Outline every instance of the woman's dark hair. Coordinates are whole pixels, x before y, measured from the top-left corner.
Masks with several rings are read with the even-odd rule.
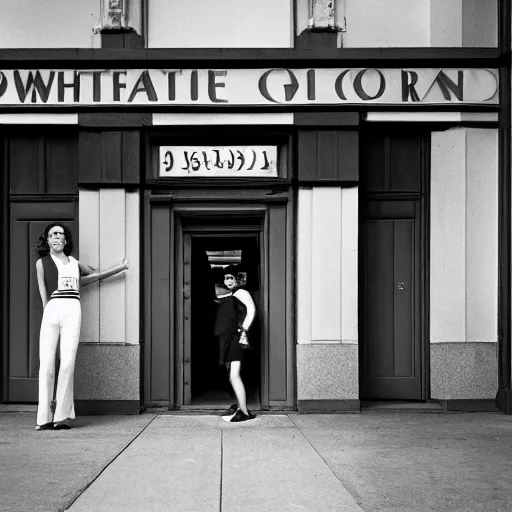
[[[223,269],[223,274],[224,276],[229,274],[237,278],[240,269],[238,265],[229,265]]]
[[[40,257],[44,257],[50,253],[50,248],[48,244],[48,236],[49,232],[53,227],[57,226],[63,229],[66,242],[65,246],[63,251],[66,256],[70,255],[73,249],[73,245],[72,236],[71,232],[68,227],[63,224],[58,222],[55,222],[48,225],[45,229],[43,233],[39,238],[37,244],[36,251]]]

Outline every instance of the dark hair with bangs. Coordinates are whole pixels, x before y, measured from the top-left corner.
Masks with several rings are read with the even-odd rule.
[[[50,248],[48,242],[48,236],[49,232],[52,228],[57,226],[63,229],[66,242],[65,246],[63,251],[66,256],[70,255],[73,249],[73,244],[72,235],[70,230],[67,226],[62,223],[55,222],[48,225],[40,236],[37,243],[36,251],[41,258],[49,254],[50,254]]]

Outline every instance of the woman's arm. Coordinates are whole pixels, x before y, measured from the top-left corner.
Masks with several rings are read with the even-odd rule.
[[[41,259],[36,260],[36,270],[38,286],[44,310],[44,308],[48,302],[48,299],[46,287],[44,279],[44,269],[43,264]]]
[[[88,265],[82,263],[78,261],[78,264],[80,272],[80,276],[86,276],[91,274],[95,272],[95,269]]]
[[[123,271],[124,270],[128,269],[128,262],[124,258],[121,263],[102,272],[96,273],[90,273],[86,275],[81,278],[81,284],[84,286],[93,282],[95,282]]]
[[[237,298],[245,305],[247,313],[242,323],[242,327],[246,332],[251,325],[255,317],[256,309],[254,302],[250,294],[247,290],[239,289],[233,294]]]

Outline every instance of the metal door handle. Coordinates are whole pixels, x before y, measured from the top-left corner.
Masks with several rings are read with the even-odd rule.
[[[396,288],[399,290],[403,290],[405,286],[405,283],[401,282],[400,282],[396,284]]]

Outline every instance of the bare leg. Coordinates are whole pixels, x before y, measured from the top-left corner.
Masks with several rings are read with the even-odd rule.
[[[240,375],[241,361],[232,361],[230,365],[230,382],[233,388],[235,394],[238,401],[239,407],[244,413],[248,415],[248,412],[246,402],[246,394],[244,385]]]

